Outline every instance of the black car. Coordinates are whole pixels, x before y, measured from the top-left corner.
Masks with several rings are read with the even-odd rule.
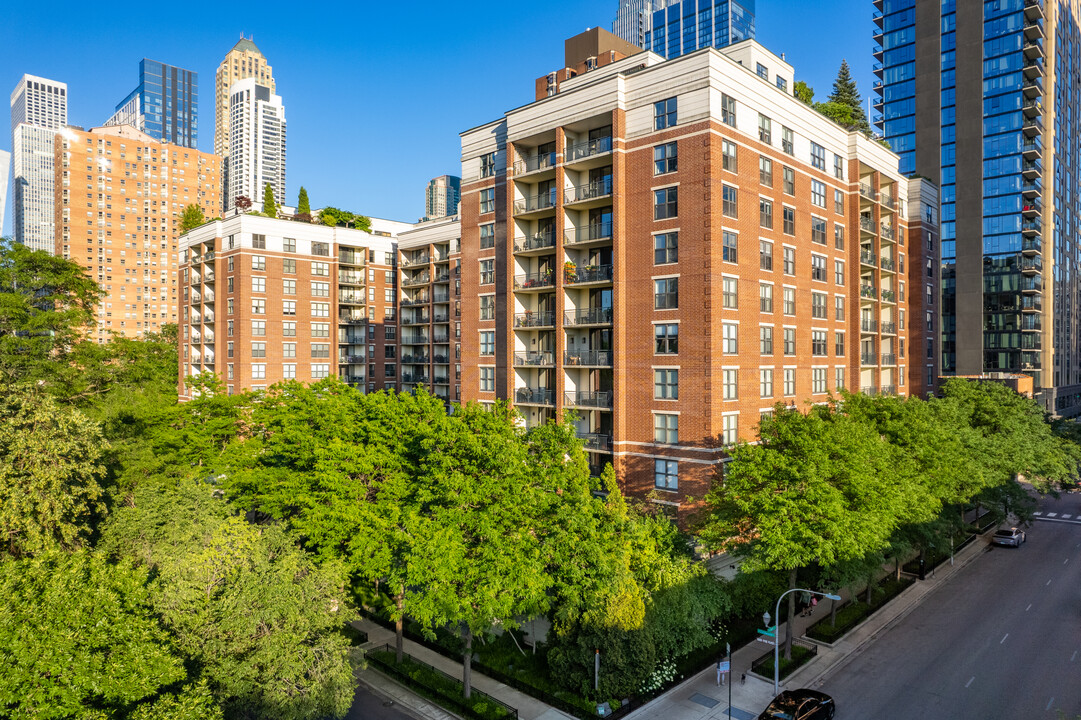
[[[787,690],[780,693],[762,713],[758,716],[758,720],[830,720],[834,717],[835,709],[835,703],[831,697],[823,693],[807,689]]]

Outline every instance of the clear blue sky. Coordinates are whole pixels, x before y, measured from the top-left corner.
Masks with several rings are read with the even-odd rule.
[[[385,218],[414,222],[423,212],[423,189],[429,177],[460,173],[460,132],[533,100],[534,79],[563,65],[563,40],[595,25],[609,29],[619,0],[548,0],[542,3],[507,0],[318,3],[266,1],[247,5],[199,1],[117,4],[7,2],[0,12],[0,88],[6,98],[24,72],[66,82],[69,88],[69,122],[86,127],[100,125],[137,82],[138,60],[148,57],[198,72],[200,89],[199,147],[212,151],[214,123],[213,86],[216,67],[242,33],[252,36],[271,64],[288,120],[287,194],[292,205],[301,184],[307,187],[313,207],[332,205]],[[828,94],[842,57],[850,63],[865,101],[871,90],[871,0],[757,0],[757,39],[795,67],[796,77],[813,85],[820,99]],[[1,123],[0,149],[11,150],[9,123]],[[12,230],[9,196],[5,235]]]

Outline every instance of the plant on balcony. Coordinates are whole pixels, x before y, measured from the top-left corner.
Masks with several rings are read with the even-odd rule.
[[[568,260],[564,264],[564,268],[565,282],[573,282],[575,278],[577,266],[574,262]]]

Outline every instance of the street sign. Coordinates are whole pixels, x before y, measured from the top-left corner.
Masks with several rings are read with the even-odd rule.
[[[768,639],[764,637],[758,637],[757,641],[774,647],[777,643],[773,640]]]
[[[757,632],[762,635],[769,637],[776,637],[776,626],[774,626],[766,629],[758,629]]]
[[[720,661],[718,668],[719,672],[724,673],[730,672],[730,661]]]

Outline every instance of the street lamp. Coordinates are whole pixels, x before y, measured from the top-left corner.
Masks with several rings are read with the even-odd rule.
[[[812,595],[821,596],[834,601],[842,599],[838,595],[826,593],[800,588],[794,588],[787,591],[781,595],[776,604],[775,611],[777,619],[777,623],[774,640],[775,650],[774,687],[774,695],[776,696],[779,692],[779,645],[780,643],[779,630],[780,607],[781,601],[787,594],[794,592],[806,592]],[[768,611],[764,616],[768,618]],[[791,633],[791,627],[787,630]]]

